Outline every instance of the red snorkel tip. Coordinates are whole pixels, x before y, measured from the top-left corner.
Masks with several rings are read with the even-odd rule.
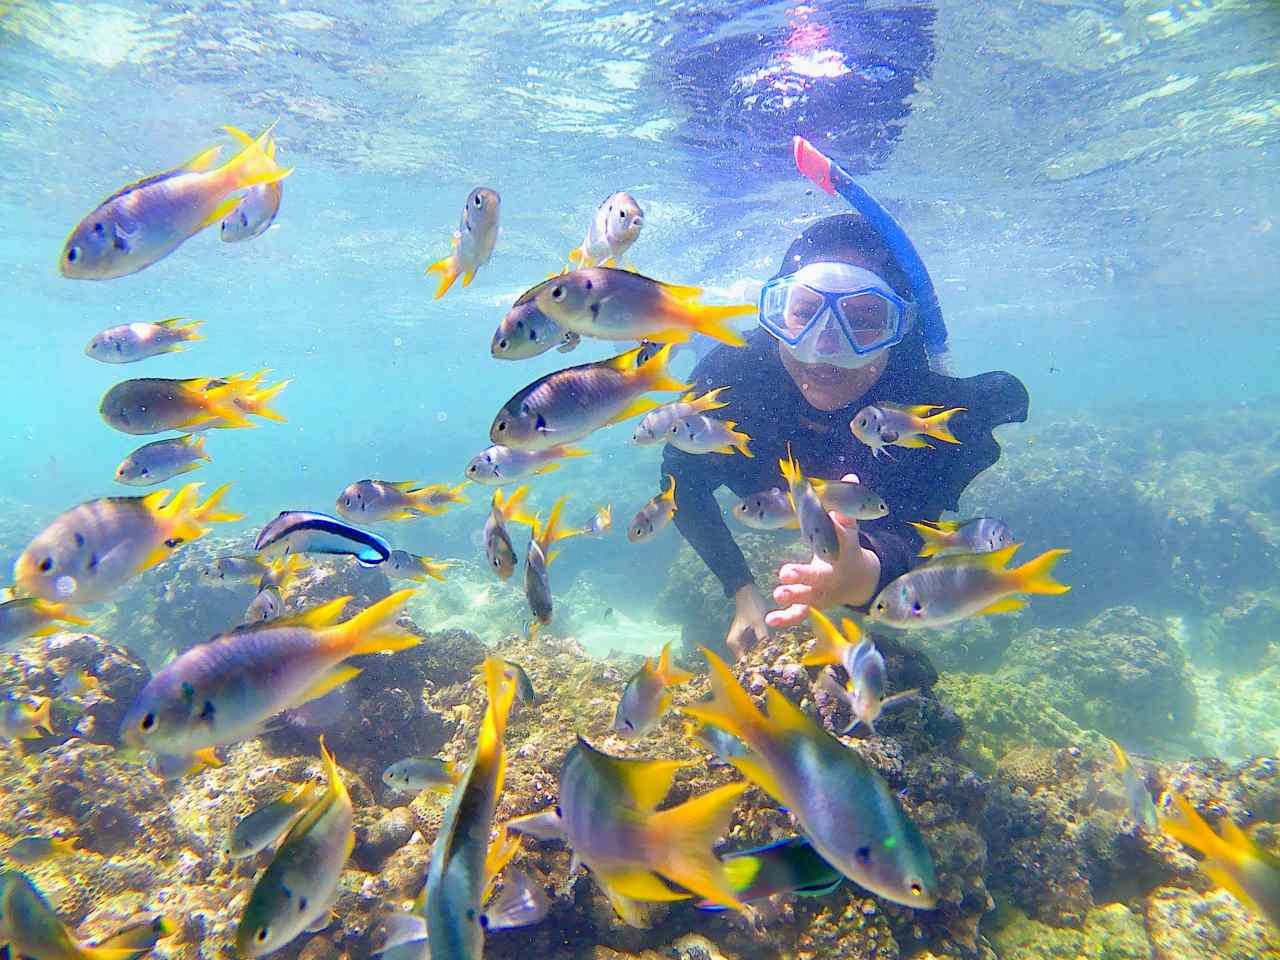
[[[793,136],[793,155],[798,170],[828,195],[834,195],[836,191],[830,179],[831,161],[808,141],[801,136]]]

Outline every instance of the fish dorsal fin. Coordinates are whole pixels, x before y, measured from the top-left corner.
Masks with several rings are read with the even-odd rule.
[[[838,664],[842,662],[844,649],[849,643],[831,621],[815,607],[811,607],[809,612],[814,625],[815,644],[800,662],[805,666],[815,666],[827,664]]]
[[[267,622],[267,626],[274,628],[284,626],[303,626],[315,629],[331,626],[338,622],[348,603],[352,600],[352,596],[342,596],[328,602],[292,615]]]
[[[142,505],[154,513],[159,510],[171,493],[170,489],[162,489],[153,492],[142,498]]]
[[[220,156],[222,149],[222,145],[215,145],[195,155],[177,169],[181,171],[205,172],[214,168]]]
[[[642,345],[626,352],[600,362],[598,366],[625,372],[634,371],[637,367],[637,360],[646,346]]]
[[[665,294],[680,302],[688,303],[696,301],[701,297],[703,292],[702,288],[694,286],[670,284],[662,282],[656,282]]]
[[[408,493],[423,489],[423,485],[417,481],[401,481],[388,484],[398,491]]]
[[[659,761],[614,757],[598,751],[579,736],[579,744],[590,765],[603,777],[622,786],[626,795],[638,811],[647,812],[654,811],[670,791],[675,775],[680,769],[694,765],[698,761]]]
[[[777,729],[789,731],[811,731],[815,725],[794,703],[774,687],[770,686],[765,693],[769,725]]]
[[[1016,543],[996,551],[978,554],[953,554],[941,556],[929,561],[930,566],[979,566],[998,571],[1003,570],[1020,547],[1021,543]]]
[[[939,531],[947,533],[953,533],[959,530],[962,525],[960,521],[954,520],[942,520],[924,521],[929,525]]]
[[[253,143],[255,138],[242,130],[233,126],[225,125],[221,128],[235,139],[243,146],[247,146]]]
[[[918,404],[914,405],[894,403],[886,401],[882,401],[876,404],[876,405],[882,408],[918,417],[926,417],[932,412],[936,410],[942,409],[942,405],[930,404]]]

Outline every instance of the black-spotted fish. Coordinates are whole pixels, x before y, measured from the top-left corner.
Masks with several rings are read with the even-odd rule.
[[[660,406],[646,414],[638,423],[633,433],[632,441],[639,445],[649,445],[668,442],[668,438],[672,425],[681,419],[727,406],[727,402],[717,399],[728,387],[719,387],[696,397],[691,393],[678,401]]]
[[[78,942],[43,896],[26,875],[15,871],[0,872],[0,939],[7,943],[11,956],[32,958],[36,960],[133,960],[137,949],[101,946],[93,947]]]
[[[108,425],[129,435],[145,435],[174,430],[190,430],[250,428],[257,425],[247,417],[254,415],[279,422],[285,419],[267,403],[287,386],[288,380],[263,388],[260,376],[246,377],[237,374],[228,377],[187,379],[141,378],[127,380],[115,385],[105,393],[100,404],[100,415]]]
[[[773,487],[740,499],[733,507],[731,511],[732,516],[744,525],[759,530],[799,529],[799,523],[787,491],[779,487]]]
[[[1005,522],[994,518],[980,517],[964,521],[947,521],[941,520],[914,522],[910,524],[920,535],[923,541],[919,554],[922,558],[953,554],[994,552],[1016,543],[1011,529]]]
[[[100,362],[116,364],[136,362],[165,353],[182,352],[186,343],[205,339],[196,332],[204,321],[191,321],[187,318],[179,316],[155,322],[137,322],[110,327],[95,335],[86,346],[84,354]]]
[[[427,485],[414,481],[390,481],[366,479],[348,485],[337,498],[336,507],[339,514],[349,521],[371,523],[395,520],[410,520],[425,516],[438,516],[444,514],[452,504],[464,504],[468,502],[461,492],[465,484],[450,486],[446,484]]]
[[[862,408],[849,424],[854,436],[871,449],[874,457],[886,456],[892,459],[886,448],[892,446],[907,448],[933,448],[926,438],[936,439],[950,444],[961,443],[951,431],[950,422],[955,415],[964,411],[963,406],[944,410],[939,404],[905,405],[883,402]]]
[[[494,486],[521,481],[560,469],[559,460],[587,456],[589,451],[569,445],[558,445],[539,450],[525,450],[494,444],[480,453],[469,462],[466,473],[468,479],[479,484]]]
[[[131,960],[140,960],[151,952],[160,940],[168,938],[177,932],[177,926],[175,922],[162,914],[151,918],[130,923],[100,942],[97,946],[102,949],[114,950],[123,949],[135,951]]]
[[[839,480],[827,480],[811,477],[807,478],[825,508],[840,515],[848,520],[874,520],[888,515],[890,509],[883,497],[861,483],[852,475],[847,475]]]
[[[277,180],[250,187],[242,196],[236,206],[221,222],[220,236],[223,242],[240,242],[258,237],[269,229],[277,217],[283,194],[283,181]],[[252,137],[237,128],[225,125],[223,129],[243,145],[252,144]],[[274,162],[276,158],[276,142],[270,139],[266,148],[267,155]]]
[[[206,462],[213,462],[211,457],[205,450],[205,435],[186,434],[182,436],[148,443],[131,452],[118,466],[115,473],[115,480],[120,483],[133,486],[150,486],[198,469]]]
[[[670,706],[672,698],[671,688],[693,679],[693,674],[672,666],[670,660],[670,642],[663,646],[657,662],[647,657],[641,668],[628,680],[615,713],[613,731],[624,739],[640,738],[654,728]]]
[[[34,836],[17,841],[4,851],[4,857],[9,860],[27,866],[34,866],[62,856],[69,855],[77,850],[76,843],[77,837],[60,838],[56,837]]]
[[[62,632],[64,628],[57,624],[64,624],[70,626],[87,626],[92,621],[71,613],[67,605],[36,598],[27,597],[9,600],[0,604],[0,650],[23,639],[43,637]]]
[[[436,757],[409,757],[389,765],[384,771],[381,778],[384,785],[399,792],[416,793],[429,789],[449,794],[461,776],[453,762]]]
[[[919,690],[913,689],[886,695],[887,673],[884,659],[872,640],[864,637],[854,621],[844,618],[840,630],[816,608],[810,608],[810,614],[815,626],[815,645],[800,662],[807,666],[832,664],[843,667],[849,678],[843,687],[824,671],[822,678],[830,691],[848,705],[853,718],[843,733],[849,733],[861,723],[875,734],[875,723],[882,711],[902,704],[919,696]]]
[[[560,518],[566,498],[561,497],[554,505],[551,513],[544,526],[535,516],[531,528],[531,539],[525,563],[524,588],[531,612],[539,624],[546,625],[551,623],[553,614],[553,598],[549,578],[549,567],[559,552],[550,548],[557,542],[581,534],[580,530],[566,528],[561,525]]]
[[[241,859],[253,856],[275,843],[306,811],[316,800],[316,784],[308,783],[291,787],[283,793],[258,807],[237,821],[229,836],[224,852],[230,859]]]
[[[780,470],[788,485],[789,499],[798,521],[802,536],[816,555],[831,564],[839,557],[840,543],[835,524],[810,481],[806,478],[793,458],[788,444],[788,458],[779,461]]]
[[[636,514],[628,529],[628,540],[635,543],[645,542],[651,539],[668,525],[674,517],[677,508],[675,498],[676,483],[674,475],[667,475],[668,484],[664,491],[650,499]]]
[[[469,286],[477,270],[489,261],[497,239],[500,216],[500,197],[496,190],[485,187],[477,187],[468,195],[458,228],[452,238],[452,251],[450,255],[429,265],[425,272],[440,274],[440,280],[433,299],[441,299],[460,275],[464,287]]]
[[[279,588],[270,585],[261,589],[248,606],[242,621],[247,624],[262,623],[276,619],[283,615],[286,609],[284,598]]]
[[[644,224],[644,214],[638,203],[629,193],[618,191],[605,198],[598,206],[582,243],[568,254],[569,261],[577,267],[582,268],[599,265],[612,266],[619,265],[623,256],[639,236]]]
[[[518,560],[506,525],[513,522],[532,525],[534,518],[525,511],[524,503],[529,487],[521,486],[504,499],[501,489],[495,491],[491,503],[491,509],[483,530],[483,536],[486,559],[491,569],[503,580],[509,579],[518,565]]]
[[[796,836],[762,847],[721,855],[727,876],[743,901],[750,902],[778,895],[819,896],[834,892],[846,879],[825,861],[804,837]],[[724,908],[706,900],[696,904],[700,909],[718,911]]]
[[[539,288],[535,287],[519,298],[498,326],[491,340],[491,354],[494,358],[506,360],[517,360],[535,357],[555,348],[564,354],[573,350],[581,343],[581,335],[571,331],[563,330],[550,318],[541,312],[535,301],[536,293]]]
[[[445,571],[455,564],[449,561],[436,561],[431,557],[417,555],[403,550],[393,550],[388,560],[382,568],[389,578],[419,582],[423,582],[429,578],[443,582],[445,578]]]
[[[734,421],[720,419],[704,414],[694,414],[676,420],[668,431],[667,441],[675,448],[689,454],[700,455],[713,453],[729,455],[737,452],[749,458],[754,456],[749,448],[750,437],[745,433],[736,429],[737,425]]]

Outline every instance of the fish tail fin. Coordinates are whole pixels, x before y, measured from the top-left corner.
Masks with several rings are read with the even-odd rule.
[[[72,960],[128,960],[151,951],[141,951],[135,947],[88,946],[81,944],[73,944],[70,952],[63,955]]]
[[[737,425],[735,422],[727,421],[728,434],[731,439],[730,446],[735,449],[742,455],[748,458],[754,458],[754,454],[749,450],[749,443],[752,439],[744,432],[735,429]]]
[[[712,848],[727,831],[737,802],[748,785],[740,782],[723,786],[673,808],[654,814],[649,821],[649,834],[653,839],[654,861],[650,866],[665,877],[703,898],[731,909],[746,910]]]
[[[331,645],[344,651],[344,657],[380,652],[393,652],[417,646],[421,641],[419,637],[399,626],[397,620],[403,614],[405,605],[415,592],[412,588],[391,594],[347,620],[324,629]]]
[[[1070,553],[1068,549],[1059,548],[1046,551],[1032,560],[1010,571],[1008,575],[1013,578],[1019,592],[1056,595],[1066,593],[1071,589],[1069,585],[1063,584],[1053,579],[1052,572],[1055,565],[1060,558]]]
[[[287,177],[293,172],[293,168],[281,168],[272,157],[269,146],[275,122],[258,137],[248,144],[221,169],[229,185],[226,192],[232,192],[263,184],[276,182]]]
[[[77,835],[64,838],[55,838],[50,841],[50,845],[56,854],[63,855],[69,854],[77,850],[76,844],[79,838]]]
[[[209,531],[202,524],[221,522],[234,522],[243,518],[243,514],[227,512],[219,509],[221,502],[230,488],[230,484],[224,484],[213,491],[203,503],[196,504],[197,494],[200,485],[192,483],[183,487],[169,504],[164,509],[176,522],[189,525],[199,531],[185,539],[194,539]]]
[[[966,411],[965,407],[954,407],[923,419],[923,428],[925,435],[952,444],[959,444],[960,442],[953,434],[948,422],[957,414]]]
[[[949,536],[958,528],[958,524],[944,526],[944,521],[931,522],[910,522],[910,526],[920,534],[923,542],[918,555],[922,557],[930,557],[939,553],[949,545]]]
[[[743,304],[723,306],[715,306],[698,303],[685,303],[685,309],[696,331],[712,338],[736,347],[744,347],[746,342],[742,335],[726,321],[732,318],[756,313],[758,307],[753,304]]]
[[[727,402],[718,400],[719,395],[728,390],[729,386],[723,386],[706,392],[698,397],[688,400],[696,413],[702,413],[727,406]]]
[[[502,752],[502,743],[517,691],[515,680],[508,678],[506,664],[499,658],[491,656],[484,661],[484,672],[487,695],[487,706],[481,725],[476,750],[476,763],[495,763]],[[499,764],[495,795],[501,795],[502,782],[505,776],[504,764]]]
[[[325,743],[324,737],[322,733],[319,738],[319,746],[325,771],[328,793],[349,803],[349,795],[334,756]],[[349,855],[355,837],[349,836],[347,842],[347,854]]]
[[[202,414],[191,418],[178,425],[181,429],[188,429],[207,424],[211,421],[224,421],[217,425],[232,428],[252,428],[257,425],[247,418],[245,410],[237,404],[237,400],[240,395],[237,391],[241,388],[243,382],[232,376],[225,385],[207,388],[196,397],[203,410]]]
[[[208,768],[219,768],[225,766],[225,762],[222,758],[218,756],[214,747],[210,747],[195,751],[192,755],[195,769],[198,770]]]
[[[811,607],[809,612],[814,625],[814,645],[803,658],[801,662],[803,666],[816,666],[842,663],[844,651],[851,643],[840,631],[831,620],[815,607]]]
[[[667,474],[666,478],[669,484],[663,491],[659,499],[675,503],[676,480],[673,474]]]
[[[1215,832],[1185,797],[1178,793],[1171,793],[1171,799],[1179,814],[1177,819],[1158,814],[1159,824],[1167,834],[1206,857],[1198,866],[1208,877],[1243,902],[1255,903],[1243,889],[1237,877],[1247,863],[1260,859],[1260,853],[1252,841],[1229,819],[1222,819],[1222,836]]]
[[[493,499],[493,508],[499,511],[505,520],[532,526],[537,518],[527,512],[526,503],[527,497],[530,488],[526,485],[521,485],[507,498],[503,500],[501,490],[495,491]]]
[[[567,497],[562,496],[556,502],[546,523],[539,532],[537,539],[544,552],[548,551],[551,546],[557,542],[581,534],[581,529],[563,527],[560,522],[563,510]],[[548,564],[551,559],[548,555]]]
[[[675,391],[682,392],[689,389],[689,385],[676,380],[670,373],[668,368],[675,346],[669,342],[635,372],[643,380],[647,391]]]
[[[704,723],[716,726],[731,734],[749,745],[756,739],[756,733],[766,725],[764,715],[737,681],[727,665],[712,651],[704,646],[703,650],[709,665],[713,700],[682,707],[685,714]]]
[[[434,262],[427,267],[425,272],[428,274],[437,273],[441,275],[436,291],[432,298],[437,300],[441,299],[450,288],[459,276],[452,252],[450,255]]]
[[[185,446],[192,451],[198,459],[208,462],[212,462],[212,457],[207,453],[206,446],[206,434],[202,433],[198,434],[188,434],[181,438]]]
[[[51,736],[53,732],[51,711],[53,700],[45,696],[35,708],[31,716],[32,727],[37,730],[42,730]]]
[[[65,604],[39,600],[37,604],[38,609],[49,619],[68,624],[84,626],[91,624],[91,620],[71,613],[69,607]]]
[[[230,125],[223,125],[222,129],[239,142],[243,146],[247,146],[253,143],[254,138],[242,130]]]
[[[672,666],[670,660],[670,641],[663,646],[655,672],[664,685],[668,687],[685,683],[693,679],[694,674]]]
[[[291,384],[292,379],[286,379],[269,387],[258,389],[256,383],[262,376],[258,375],[255,379],[248,382],[240,400],[248,411],[259,417],[277,422],[287,422],[285,417],[266,405]]]

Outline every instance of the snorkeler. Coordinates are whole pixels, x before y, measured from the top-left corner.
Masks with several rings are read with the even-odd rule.
[[[927,272],[899,225],[838,167],[797,137],[796,165],[825,191],[843,194],[857,212],[828,216],[809,227],[788,248],[778,271],[760,293],[759,327],[748,334],[746,348],[718,346],[699,361],[690,378],[695,393],[726,386],[730,404],[720,412],[751,437],[754,457],[690,455],[667,445],[660,472],[674,477],[677,494],[676,527],[718,578],[736,610],[725,641],[737,655],[767,635],[767,628],[799,624],[811,607],[866,606],[882,587],[915,565],[922,541],[910,521],[936,520],[944,510],[955,510],[962,490],[1001,455],[991,431],[998,425],[1026,420],[1029,394],[1018,378],[1001,371],[958,380],[940,371],[948,337]],[[773,597],[780,609],[769,610],[713,495],[722,486],[743,497],[786,485],[777,469],[788,445],[804,475],[834,480],[853,474],[888,502],[889,516],[839,528],[841,548],[833,564],[815,556],[811,562],[784,564]],[[877,456],[851,433],[851,422],[864,407],[881,402],[963,409],[949,421],[956,442],[893,450],[893,459]]]

